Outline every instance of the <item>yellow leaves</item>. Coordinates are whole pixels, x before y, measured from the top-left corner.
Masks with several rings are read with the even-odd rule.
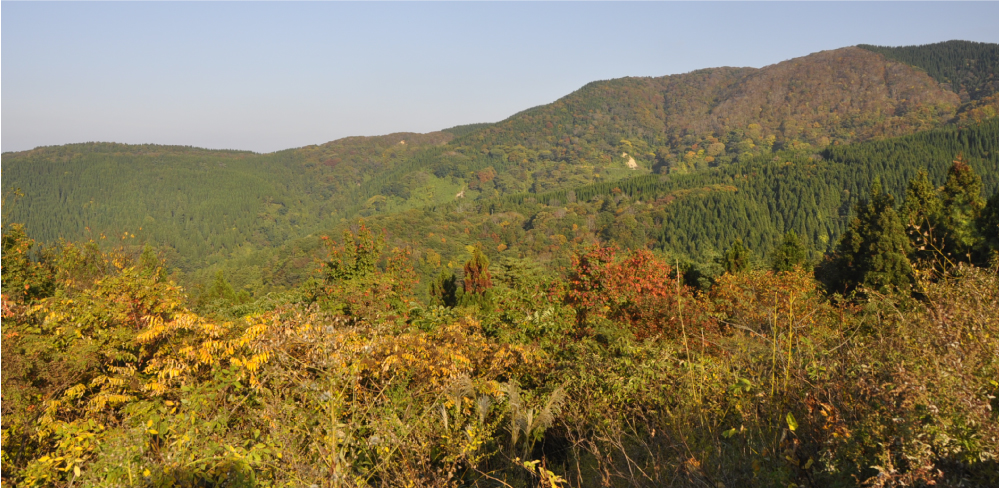
[[[160,395],[166,392],[167,386],[161,383],[153,381],[143,386],[143,390],[151,393],[155,395]]]
[[[104,410],[110,406],[112,407],[121,405],[130,402],[136,398],[132,395],[120,394],[101,391],[87,402],[87,410],[91,412],[99,412]]]
[[[500,372],[515,366],[528,364],[526,348],[518,349],[519,354],[514,354],[510,348],[491,343],[478,332],[478,323],[466,319],[458,323],[447,324],[432,332],[410,332],[391,337],[374,338],[366,348],[370,350],[370,354],[350,354],[348,361],[362,364],[373,362],[378,366],[368,369],[378,377],[391,377],[394,371],[404,372],[415,381],[434,389],[448,386],[456,377],[473,375],[477,371],[480,375],[491,371]]]
[[[815,283],[808,273],[799,270],[788,272],[752,271],[734,274],[726,274],[719,278],[716,285],[712,288],[711,297],[716,310],[726,322],[760,332],[772,328],[775,323],[786,323],[792,320],[795,328],[810,326],[827,307],[817,292]]]
[[[67,389],[63,396],[67,399],[76,399],[81,397],[85,393],[86,389],[85,385],[81,384],[78,384],[68,389]]]
[[[170,383],[212,368],[227,365],[234,366],[245,375],[253,386],[260,386],[255,376],[262,366],[270,360],[272,353],[269,343],[264,340],[272,331],[272,318],[268,313],[244,319],[250,323],[240,330],[240,322],[214,322],[190,313],[183,313],[168,323],[157,322],[138,337],[141,342],[149,343],[157,341],[181,341],[180,346],[161,348],[150,363],[145,372],[155,374],[159,381],[148,383],[143,389],[156,394],[163,394]]]
[[[798,426],[798,422],[797,421],[791,412],[788,412],[786,416],[786,422],[789,430],[793,432],[797,430]]]

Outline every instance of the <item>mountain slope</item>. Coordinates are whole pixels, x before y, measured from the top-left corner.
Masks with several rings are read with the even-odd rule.
[[[943,184],[952,161],[961,155],[982,178],[985,198],[999,191],[999,118],[982,123],[962,128],[949,127],[901,137],[830,147],[819,153],[786,150],[770,155],[761,155],[721,167],[686,174],[648,175],[542,193],[527,193],[477,201],[460,200],[443,205],[367,218],[367,227],[386,231],[390,247],[408,249],[419,263],[419,270],[426,279],[436,277],[442,268],[458,269],[467,257],[467,247],[479,243],[495,264],[527,257],[553,265],[566,264],[573,246],[607,242],[626,248],[649,248],[663,251],[689,266],[711,268],[711,263],[738,238],[761,260],[765,260],[784,233],[793,229],[811,251],[813,260],[833,248],[848,223],[853,206],[867,195],[875,176],[901,203],[908,181],[924,170],[935,185]],[[313,264],[306,256],[320,248],[319,238],[315,236],[234,260],[224,267],[233,284],[263,291],[296,283],[308,276]],[[346,221],[324,233],[334,237],[357,221]]]
[[[921,68],[937,81],[946,85],[961,96],[962,101],[979,100],[996,93],[999,89],[999,44],[954,40],[930,45],[894,47],[867,45],[859,45],[858,47],[880,54],[888,58]]]
[[[267,154],[236,151],[217,151],[174,146],[91,143],[49,147],[2,155],[4,197],[19,188],[25,197],[4,208],[4,221],[25,223],[35,237],[42,242],[128,234],[166,250],[172,265],[188,270],[240,253],[277,245],[338,221],[358,185],[426,147],[446,142],[452,135],[444,133],[424,134],[402,133],[370,138],[354,137],[319,145]]]
[[[852,47],[817,53],[762,68],[716,68],[657,78],[627,78],[591,83],[551,104],[529,109],[498,123],[463,126],[428,134],[401,133],[375,137],[357,137],[268,154],[200,150],[191,148],[105,144],[70,145],[2,155],[4,195],[19,187],[27,196],[5,210],[4,221],[24,221],[39,240],[78,239],[86,235],[131,233],[166,249],[173,265],[189,270],[277,245],[357,216],[389,215],[458,200],[462,202],[494,199],[507,195],[561,191],[653,173],[677,175],[707,171],[787,150],[813,151],[826,147],[912,133],[939,126],[953,119],[961,99],[925,72],[866,49]],[[980,106],[969,120],[985,120],[992,114]]]
[[[707,154],[686,161],[709,164],[761,148],[847,143],[876,137],[900,135],[930,128],[952,117],[960,100],[919,70],[858,48],[846,48],[813,54],[759,69],[745,68],[717,68],[658,78],[629,78],[592,83],[552,104],[532,109],[458,140],[458,144],[493,146],[519,144],[566,162],[611,162],[626,145],[620,140],[628,140],[640,158],[651,162],[657,150],[663,162],[683,158],[690,151],[704,150]]]

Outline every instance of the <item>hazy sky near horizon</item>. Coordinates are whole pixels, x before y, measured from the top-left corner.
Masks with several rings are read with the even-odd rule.
[[[464,3],[230,2],[2,2],[2,71],[2,151],[21,151],[39,146],[91,141],[170,144],[267,152],[358,135],[375,135],[402,131],[427,132],[467,123],[499,121],[526,108],[552,102],[591,81],[629,76],[660,76],[719,66],[764,66],[818,51],[858,44],[911,45],[958,39],[999,43],[999,2],[691,3],[649,2]]]

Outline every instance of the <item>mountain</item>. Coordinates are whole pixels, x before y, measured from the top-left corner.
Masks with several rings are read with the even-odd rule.
[[[954,40],[930,45],[897,47],[862,45],[856,46],[882,55],[887,58],[914,66],[926,71],[928,75],[960,95],[962,101],[981,100],[999,91],[999,44]]]
[[[328,486],[894,486],[999,486],[999,353],[999,126],[994,93],[963,102],[927,73],[864,49],[849,47],[757,69],[721,68],[662,78],[633,78],[594,83],[550,105],[527,110],[499,123],[459,126],[433,133],[356,137],[268,154],[148,145],[76,144],[3,155],[5,210],[2,240],[2,482],[14,486]],[[97,240],[36,247],[37,235]],[[156,244],[172,273],[144,242]]]
[[[630,78],[592,83],[552,104],[532,109],[458,140],[456,144],[496,146],[519,144],[557,161],[623,166],[620,153],[627,152],[649,168],[661,163],[673,169],[690,169],[721,164],[745,154],[786,147],[821,146],[910,133],[932,127],[951,118],[960,100],[921,71],[858,48],[846,48],[813,54],[762,68],[716,68],[657,78]]]
[[[848,225],[853,206],[868,197],[872,181],[879,177],[886,191],[902,202],[909,181],[924,170],[935,187],[943,184],[955,157],[962,157],[981,178],[984,197],[999,192],[999,118],[966,127],[947,127],[900,137],[829,147],[819,152],[784,150],[697,172],[668,175],[647,174],[620,180],[540,193],[525,193],[474,201],[461,200],[437,206],[367,217],[366,226],[385,231],[390,247],[410,250],[423,277],[435,277],[441,268],[458,271],[470,247],[479,244],[492,261],[500,264],[528,257],[555,267],[567,265],[576,246],[601,242],[627,249],[647,248],[663,252],[697,274],[710,275],[721,271],[714,263],[737,238],[748,247],[755,261],[765,263],[786,231],[795,231],[815,261],[833,248]],[[274,249],[232,260],[224,270],[236,286],[259,290],[279,289],[307,278],[313,267],[307,257],[321,246],[318,237],[296,240]],[[355,221],[345,221],[327,234],[337,237],[343,229],[356,227]]]
[[[4,222],[24,222],[39,241],[129,235],[127,242],[150,242],[163,251],[172,265],[190,273],[231,259],[276,260],[279,246],[362,217],[406,216],[453,202],[454,209],[487,208],[506,196],[534,194],[544,204],[551,195],[585,194],[591,189],[646,175],[657,181],[693,181],[756,161],[766,161],[785,152],[819,155],[840,146],[917,133],[954,122],[979,123],[995,115],[991,105],[963,105],[952,79],[979,102],[996,99],[989,95],[994,44],[955,50],[947,43],[899,50],[853,47],[821,52],[760,68],[712,68],[678,75],[593,82],[550,104],[528,109],[498,123],[462,126],[427,134],[401,133],[375,137],[355,137],[267,154],[167,146],[93,143],[41,148],[2,155],[4,195],[20,187],[25,196],[5,209]],[[702,236],[691,233],[685,237],[649,237],[686,253],[701,254],[721,241],[693,242]],[[907,64],[951,50],[960,54],[943,56],[933,69]],[[764,232],[749,240],[764,248],[770,233]],[[810,236],[834,238],[838,226]],[[611,230],[598,232],[602,238],[613,238]],[[948,73],[963,73],[959,78],[940,78]]]
[[[425,134],[401,133],[375,137],[352,137],[320,145],[265,154],[242,151],[220,151],[174,146],[90,143],[48,147],[3,155],[3,189],[5,197],[18,188],[25,195],[4,210],[4,222],[23,222],[41,242],[53,242],[61,238],[71,239],[117,237],[127,233],[139,242],[149,242],[164,250],[173,266],[190,270],[242,252],[274,246],[338,221],[341,209],[350,204],[360,183],[419,152],[424,147],[442,144],[452,137],[448,132]]]

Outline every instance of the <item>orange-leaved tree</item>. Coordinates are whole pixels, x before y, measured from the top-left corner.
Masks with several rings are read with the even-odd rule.
[[[619,260],[615,259],[615,248],[595,247],[573,256],[573,268],[569,275],[569,288],[565,300],[577,310],[577,325],[582,333],[592,326],[595,319],[602,318],[625,324],[639,338],[661,335],[680,337],[688,326],[694,331],[713,327],[703,303],[696,298],[692,289],[681,282],[678,272],[662,258],[647,250],[636,250]]]

